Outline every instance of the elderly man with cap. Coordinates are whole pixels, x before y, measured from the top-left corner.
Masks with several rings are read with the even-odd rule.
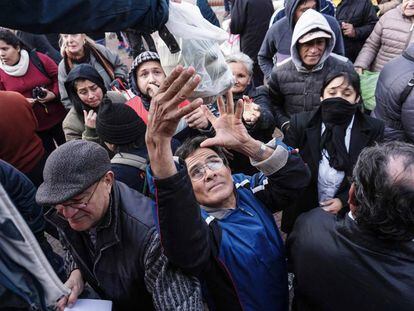
[[[155,95],[166,76],[165,72],[161,65],[160,57],[156,52],[146,51],[138,55],[135,59],[131,67],[129,75],[129,82],[131,89],[137,96],[130,100],[127,104],[134,109],[144,122],[147,124],[148,120],[148,113],[150,106],[151,99]],[[183,140],[189,136],[193,136],[199,134],[199,132],[208,132],[210,128],[210,124],[200,108],[184,116],[181,120],[177,128],[175,137],[179,140]],[[187,106],[190,102],[186,100],[181,103],[180,107]],[[200,131],[190,131],[191,129],[198,130]]]
[[[58,228],[62,243],[67,250],[66,265],[69,276],[66,284],[72,291],[70,295],[61,299],[57,305],[60,310],[76,301],[86,282],[95,290],[102,299],[113,300],[114,310],[163,310],[170,308],[184,310],[199,310],[202,305],[200,298],[200,288],[197,280],[188,277],[170,265],[162,252],[158,234],[153,224],[152,209],[152,202],[138,192],[115,180],[108,154],[104,148],[96,143],[82,140],[75,140],[64,144],[58,148],[49,156],[44,169],[44,183],[40,186],[35,198],[39,204],[55,206],[46,215],[46,219]]]
[[[335,35],[325,18],[322,14],[312,9],[309,9],[301,15],[296,24],[293,33],[291,47],[291,57],[287,59],[278,66],[273,69],[269,82],[269,91],[272,102],[275,108],[277,126],[285,132],[288,128],[291,115],[299,112],[316,110],[320,104],[320,93],[324,79],[330,71],[335,70],[340,72],[352,70],[352,63],[345,57],[332,53],[336,40]]]

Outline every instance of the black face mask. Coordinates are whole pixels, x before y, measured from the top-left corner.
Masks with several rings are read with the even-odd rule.
[[[357,109],[359,106],[359,104],[352,104],[346,100],[340,97],[330,98],[324,99],[321,103],[322,120],[326,125],[326,123],[338,125],[346,124],[350,122]]]

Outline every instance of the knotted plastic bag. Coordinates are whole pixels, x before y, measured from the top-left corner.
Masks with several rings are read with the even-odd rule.
[[[170,2],[169,20],[166,25],[168,29],[176,38],[180,45],[181,50],[178,57],[178,63],[186,67],[193,66],[196,72],[201,78],[201,82],[193,93],[192,98],[202,97],[202,98],[214,96],[225,93],[233,84],[233,76],[220,49],[219,44],[227,40],[228,36],[227,32],[222,29],[215,26],[203,18],[200,11],[197,6],[185,2],[179,3]]]

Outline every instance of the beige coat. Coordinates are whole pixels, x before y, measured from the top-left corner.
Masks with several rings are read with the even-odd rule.
[[[397,56],[401,55],[408,45],[414,41],[413,31],[414,27],[413,20],[403,16],[401,6],[399,6],[389,11],[380,18],[371,34],[368,38],[357,58],[354,65],[362,68],[377,72],[381,71],[384,65],[389,61]]]

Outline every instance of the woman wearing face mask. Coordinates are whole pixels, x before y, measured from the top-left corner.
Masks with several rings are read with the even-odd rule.
[[[70,71],[65,84],[65,88],[71,102],[72,106],[63,122],[63,130],[65,135],[66,141],[77,139],[83,139],[98,142],[100,141],[96,131],[96,121],[98,109],[104,100],[110,101],[114,103],[125,103],[125,98],[117,92],[111,91],[106,91],[105,85],[103,79],[95,68],[88,64],[81,64]]]
[[[99,74],[103,79],[106,90],[110,90],[110,85],[112,81],[118,78],[125,82],[127,79],[127,66],[122,63],[118,55],[113,53],[103,45],[97,44],[94,41],[84,34],[61,34],[60,42],[61,46],[61,53],[63,58],[59,65],[59,88],[62,101],[67,109],[71,108],[71,102],[68,98],[64,84],[70,71],[80,64],[89,64],[96,69]]]
[[[282,230],[287,233],[291,231],[297,217],[302,213],[314,208],[319,207],[331,213],[346,212],[348,208],[347,204],[350,185],[348,179],[352,174],[353,168],[362,149],[382,140],[384,128],[382,121],[372,118],[361,112],[361,104],[359,76],[355,71],[343,72],[332,71],[325,79],[321,92],[321,106],[317,111],[300,113],[292,116],[290,126],[284,141],[288,145],[294,148],[298,148],[300,154],[311,170],[312,179],[308,187],[301,195],[295,205],[283,212],[282,225]]]

